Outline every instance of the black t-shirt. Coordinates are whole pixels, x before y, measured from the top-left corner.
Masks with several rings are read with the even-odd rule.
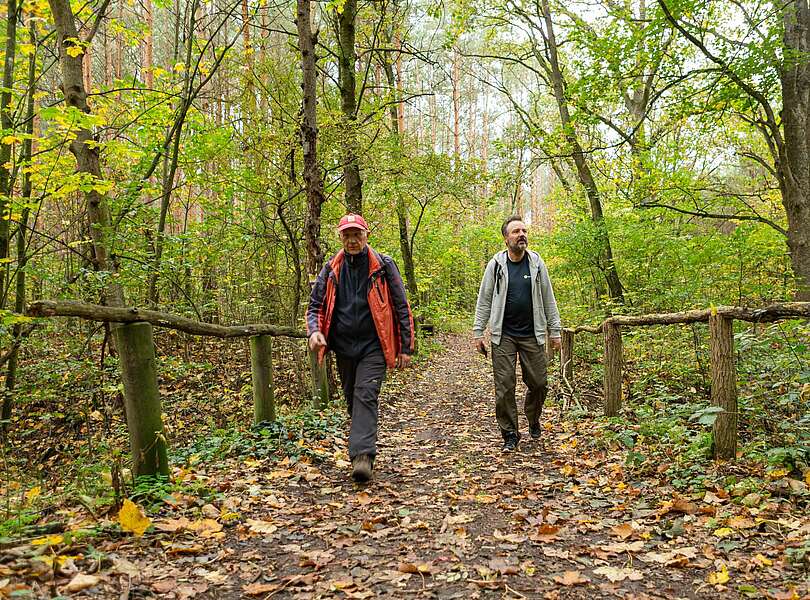
[[[507,292],[504,315],[502,325],[502,333],[511,337],[534,337],[533,308],[531,281],[528,254],[524,253],[523,259],[516,263],[507,258],[508,280]]]

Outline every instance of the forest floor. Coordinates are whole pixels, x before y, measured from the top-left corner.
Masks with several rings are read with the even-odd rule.
[[[796,480],[784,479],[768,493],[731,494],[721,486],[680,494],[669,484],[666,462],[635,469],[620,446],[605,442],[593,419],[573,418],[551,401],[544,412],[542,440],[530,441],[524,416],[520,415],[523,438],[517,452],[503,455],[495,418],[490,363],[472,352],[467,336],[446,335],[430,359],[389,377],[381,397],[379,451],[373,481],[361,486],[350,481],[344,422],[327,435],[289,440],[308,451],[292,458],[246,452],[211,461],[192,456],[184,467],[175,467],[174,480],[181,483],[143,518],[136,514],[89,515],[91,508],[62,512],[73,530],[90,527],[93,533],[57,533],[0,544],[0,597],[191,598],[688,598],[717,597],[804,598],[810,594],[806,556],[798,554],[810,538],[806,495],[777,492]],[[121,530],[126,529],[147,529],[140,537]],[[203,497],[193,490],[204,488],[210,492]]]

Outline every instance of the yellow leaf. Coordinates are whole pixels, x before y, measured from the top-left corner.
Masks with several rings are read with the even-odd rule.
[[[734,530],[728,527],[723,527],[714,531],[713,534],[717,537],[724,538],[730,536],[734,534]]]
[[[31,545],[38,546],[43,545],[52,546],[60,544],[63,542],[63,536],[58,534],[54,534],[34,539],[35,540],[30,541]]]
[[[66,51],[68,55],[75,58],[83,54],[85,50],[79,45],[72,45],[67,47]]]
[[[709,574],[707,580],[709,584],[716,585],[721,585],[727,583],[730,579],[728,571],[726,565],[722,564],[720,570]]]
[[[773,562],[772,560],[768,558],[761,554],[757,554],[754,556],[754,560],[758,563],[763,566],[772,566]]]
[[[41,486],[36,486],[28,490],[25,494],[25,498],[29,503],[39,496],[41,492]]]
[[[784,468],[780,468],[767,473],[767,477],[770,479],[777,479],[782,478],[788,475],[789,471]]]
[[[13,144],[13,143],[21,141],[21,138],[18,137],[13,135],[7,135],[2,137],[2,139],[0,139],[0,143],[7,145]]]
[[[495,503],[498,498],[491,494],[486,494],[482,493],[475,496],[475,501],[480,504],[488,504]]]
[[[151,520],[143,513],[142,509],[129,499],[125,499],[122,507],[119,512],[118,519],[122,530],[133,533],[137,537],[142,536],[147,528],[151,525]]]

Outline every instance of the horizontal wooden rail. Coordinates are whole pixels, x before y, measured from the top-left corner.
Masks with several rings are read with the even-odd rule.
[[[792,317],[803,318],[810,318],[810,302],[792,302],[775,304],[759,309],[720,306],[715,308],[692,310],[674,313],[650,314],[633,316],[623,315],[611,316],[598,326],[580,326],[573,328],[566,328],[566,331],[574,334],[584,332],[598,334],[603,332],[605,323],[621,326],[639,326],[681,324],[686,324],[698,322],[708,322],[711,315],[715,314],[723,317],[752,322],[772,322]]]
[[[162,327],[182,331],[192,335],[225,338],[248,337],[259,335],[282,336],[296,338],[306,338],[305,332],[292,327],[260,323],[228,326],[200,322],[179,315],[134,307],[113,307],[74,301],[62,301],[42,300],[33,302],[28,306],[27,315],[37,317],[77,317],[92,321],[125,323],[146,322]]]

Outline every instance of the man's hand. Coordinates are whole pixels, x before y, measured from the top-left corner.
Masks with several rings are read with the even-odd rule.
[[[561,347],[561,338],[550,338],[550,343],[552,348],[558,351]]]
[[[310,336],[308,340],[309,347],[311,351],[316,352],[321,348],[326,346],[326,342],[325,338],[321,332],[317,331]]]
[[[485,341],[483,337],[479,338],[473,339],[473,345],[474,349],[485,357],[487,357],[487,352],[486,345]]]
[[[396,367],[401,369],[407,367],[411,360],[411,355],[401,353],[397,355],[396,363]]]

